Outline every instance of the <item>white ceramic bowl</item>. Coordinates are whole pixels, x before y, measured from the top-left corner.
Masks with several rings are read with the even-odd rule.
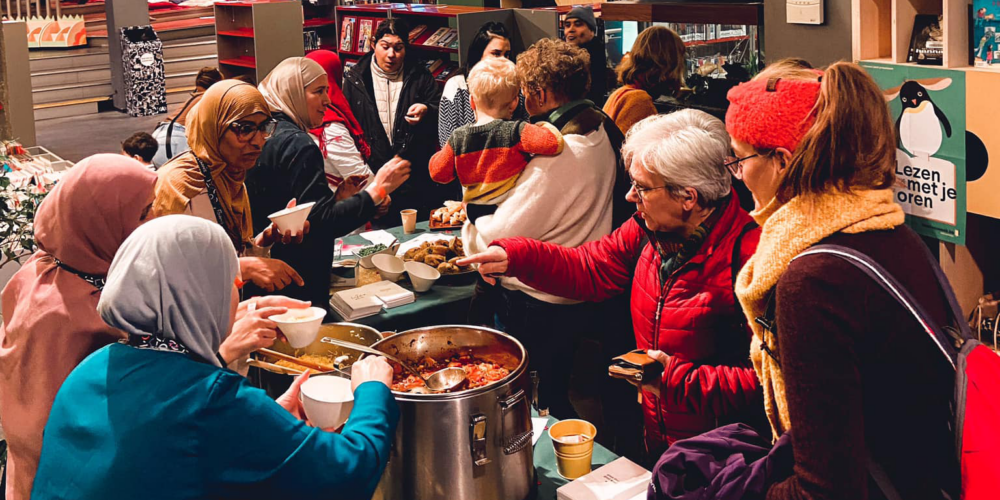
[[[404,267],[409,277],[414,290],[418,292],[427,292],[441,276],[440,272],[436,269],[426,264],[410,261],[405,263]]]
[[[372,260],[374,256],[379,255],[395,255],[396,251],[400,245],[398,243],[390,247],[373,254],[368,255],[364,257],[359,257],[359,265],[364,268],[369,269],[375,267]]]
[[[291,208],[287,208],[271,214],[268,217],[280,232],[284,233],[289,231],[296,232],[301,232],[315,202],[309,202]]]
[[[316,307],[312,307],[305,309],[292,309],[283,314],[272,316],[269,319],[275,322],[292,347],[297,349],[306,347],[314,341],[319,331],[326,313],[324,309]]]
[[[351,387],[351,380],[337,376],[327,375],[311,377],[301,385],[300,398],[308,419],[314,426],[324,429],[338,428],[346,422],[353,407],[354,399]]]
[[[404,263],[402,259],[388,254],[377,254],[372,257],[372,263],[379,273],[383,280],[387,280],[393,282],[397,281],[404,271]]]

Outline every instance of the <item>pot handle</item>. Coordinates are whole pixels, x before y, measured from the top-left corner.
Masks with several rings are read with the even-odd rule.
[[[470,417],[470,434],[471,452],[474,465],[479,466],[483,466],[491,462],[487,455],[487,443],[486,439],[487,431],[487,417],[482,414],[477,414]]]
[[[519,432],[514,429],[508,429],[508,413],[514,413],[517,408],[518,404],[527,405],[527,398],[524,390],[521,389],[516,392],[500,399],[501,413],[502,417],[501,426],[501,442],[505,455],[510,455],[515,454],[521,451],[531,442],[532,432],[530,423],[527,430]],[[512,419],[512,426],[516,428],[519,420],[515,414]]]

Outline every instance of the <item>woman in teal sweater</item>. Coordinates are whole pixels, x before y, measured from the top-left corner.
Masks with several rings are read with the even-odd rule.
[[[222,227],[193,217],[177,215],[157,219],[140,227],[122,245],[111,266],[98,310],[106,323],[129,334],[129,343],[106,346],[84,360],[68,377],[57,396],[44,432],[41,459],[32,494],[32,499],[72,499],[333,498],[371,498],[386,464],[400,413],[389,390],[392,370],[381,357],[356,364],[352,371],[355,402],[349,420],[339,435],[306,425],[297,393],[304,376],[276,402],[219,363],[217,348],[230,332],[238,301],[239,266],[235,250]]]

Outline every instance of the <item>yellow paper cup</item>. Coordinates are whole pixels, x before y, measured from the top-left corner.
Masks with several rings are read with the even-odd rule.
[[[558,472],[562,476],[570,480],[576,479],[587,474],[591,471],[591,463],[594,440],[597,431],[595,426],[587,421],[576,419],[570,419],[555,423],[549,428],[549,432],[556,458]]]

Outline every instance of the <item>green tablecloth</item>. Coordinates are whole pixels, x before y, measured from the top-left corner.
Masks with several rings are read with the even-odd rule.
[[[558,420],[550,416],[544,432],[534,446],[533,457],[538,485],[537,500],[553,500],[557,498],[556,490],[570,481],[558,474],[554,450],[547,429]],[[613,461],[619,457],[608,449],[595,442],[591,463],[592,470],[596,469]],[[538,417],[533,410],[532,417]]]
[[[436,283],[430,291],[416,294],[416,302],[383,311],[379,314],[354,321],[384,331],[400,331],[432,325],[457,324],[467,324],[469,306],[475,285],[475,276],[466,275],[459,277],[444,277]],[[446,236],[460,236],[459,231],[429,231],[428,222],[418,222],[416,232],[412,234],[404,234],[401,226],[386,230],[402,243],[429,232]],[[344,245],[367,245],[371,243],[357,235],[343,237]],[[408,289],[412,289],[408,281],[404,279],[398,283]]]

